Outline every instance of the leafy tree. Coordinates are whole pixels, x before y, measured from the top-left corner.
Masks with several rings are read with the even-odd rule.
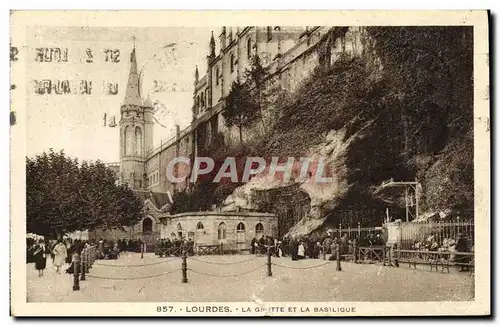
[[[472,126],[473,106],[473,59],[473,29],[467,26],[455,27],[421,26],[423,27],[368,27],[367,32],[375,41],[373,47],[383,66],[383,72],[392,96],[396,100],[394,109],[400,116],[400,124],[404,126],[402,134],[407,151],[416,154],[438,152],[444,149],[449,140],[460,134],[466,133]]]
[[[227,125],[230,127],[236,126],[239,131],[240,144],[243,142],[243,128],[252,124],[260,117],[260,111],[256,109],[255,103],[251,99],[251,94],[248,85],[237,80],[232,83],[231,91],[225,99],[225,107],[223,114]]]
[[[33,158],[26,158],[27,206],[27,231],[46,236],[50,238],[62,235],[66,233],[88,228],[118,228],[135,224],[142,216],[142,204],[139,198],[126,186],[116,186],[114,173],[101,162],[83,162],[79,164],[77,160],[69,158],[62,151],[57,153],[50,149],[49,153],[44,153]]]
[[[253,103],[252,107],[253,107],[259,111],[259,115],[265,132],[267,132],[268,127],[264,120],[265,112],[275,101],[274,95],[278,93],[278,88],[274,83],[274,81],[271,77],[269,67],[264,67],[260,58],[258,55],[253,55],[250,68],[245,71],[245,82],[248,86],[250,91],[250,97],[247,99]]]

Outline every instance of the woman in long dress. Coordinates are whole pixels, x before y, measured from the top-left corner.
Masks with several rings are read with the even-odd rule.
[[[299,259],[304,259],[305,257],[305,249],[304,242],[302,241],[300,241],[298,246],[297,257]]]
[[[47,248],[46,247],[43,239],[40,239],[38,245],[36,245],[34,251],[33,256],[35,263],[35,267],[37,271],[38,269],[39,275],[39,277],[43,276],[43,272],[46,267],[47,255],[46,257],[47,252]]]
[[[60,274],[60,270],[61,266],[65,264],[67,255],[67,249],[66,247],[61,240],[58,240],[58,241],[53,250],[54,258],[54,265],[57,269],[56,272]]]

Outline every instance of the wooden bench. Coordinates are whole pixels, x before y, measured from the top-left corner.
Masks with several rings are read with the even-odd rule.
[[[470,256],[474,257],[474,253],[451,252],[431,251],[407,250],[398,250],[394,250],[396,255],[396,259],[400,262],[407,262],[409,265],[409,269],[413,266],[416,270],[416,265],[419,264],[425,265],[428,264],[432,272],[434,269],[438,272],[440,267],[443,274],[445,271],[450,272],[450,266],[462,266],[465,264],[450,261],[451,256],[457,255]],[[469,269],[473,269],[474,267],[473,259],[468,263],[466,264]]]

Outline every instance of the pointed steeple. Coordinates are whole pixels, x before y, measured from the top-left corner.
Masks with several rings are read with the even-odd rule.
[[[214,57],[215,57],[215,41],[213,31],[211,32],[210,47],[210,52],[209,56]]]
[[[128,106],[132,105],[141,106],[142,104],[140,93],[140,80],[139,76],[137,72],[137,63],[135,49],[135,44],[130,56],[131,66],[123,105]]]
[[[221,30],[220,39],[220,43],[221,51],[225,49],[226,47],[226,26],[223,26]]]

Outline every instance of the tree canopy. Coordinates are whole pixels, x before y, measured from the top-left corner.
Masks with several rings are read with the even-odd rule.
[[[110,229],[133,225],[142,218],[142,201],[127,186],[117,185],[114,172],[101,162],[88,162],[84,161],[80,164],[77,159],[68,158],[63,151],[57,153],[50,149],[48,153],[44,153],[33,158],[26,158],[27,223],[27,231],[49,237],[54,237],[78,230],[98,228]]]
[[[239,131],[240,144],[243,142],[243,128],[252,124],[260,117],[260,113],[251,95],[249,87],[247,83],[241,83],[238,79],[232,83],[231,91],[225,99],[225,108],[222,114],[225,118],[226,124],[230,127],[236,126]]]

